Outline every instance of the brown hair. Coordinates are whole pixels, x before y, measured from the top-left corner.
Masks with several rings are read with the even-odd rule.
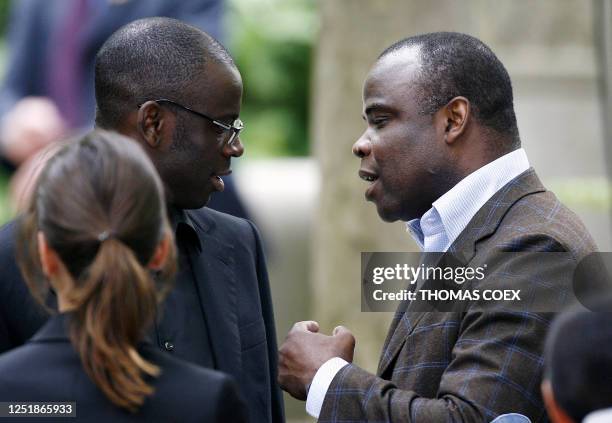
[[[42,274],[36,236],[41,230],[50,248],[57,253],[74,281],[65,303],[69,304],[71,340],[88,375],[109,399],[118,406],[135,411],[154,390],[145,378],[159,375],[160,369],[140,356],[135,347],[154,318],[157,304],[169,286],[164,282],[165,289],[159,289],[146,266],[163,237],[170,233],[166,215],[162,184],[151,162],[137,143],[116,133],[95,130],[82,138],[63,147],[47,164],[41,174],[28,211],[22,219],[18,246],[20,266],[30,289],[39,300],[44,300],[50,286]],[[168,281],[175,271],[174,243],[170,242],[171,253],[160,273],[159,282]]]

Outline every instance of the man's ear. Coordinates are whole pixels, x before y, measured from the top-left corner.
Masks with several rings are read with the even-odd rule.
[[[49,278],[56,276],[60,271],[61,265],[61,261],[59,257],[55,251],[50,248],[42,231],[37,232],[38,251],[40,260],[42,268],[44,274]]]
[[[557,403],[554,395],[550,381],[545,379],[541,385],[541,389],[542,395],[546,409],[550,418],[553,423],[575,423]]]
[[[167,232],[156,248],[154,253],[147,266],[153,270],[161,270],[163,267],[168,257],[170,250],[170,243],[173,242],[172,237],[169,232]]]
[[[164,125],[166,125],[167,115],[157,102],[153,101],[147,101],[140,106],[137,117],[137,127],[139,132],[149,147],[154,148],[160,147],[163,136]]]
[[[465,132],[468,120],[471,116],[471,106],[469,100],[463,96],[458,96],[449,101],[441,110],[441,123],[444,127],[444,139],[447,144],[452,144]]]

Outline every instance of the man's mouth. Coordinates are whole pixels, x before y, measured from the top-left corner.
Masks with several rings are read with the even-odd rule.
[[[210,177],[212,184],[216,191],[221,192],[223,192],[224,188],[224,182],[222,178],[220,177],[225,176],[226,176],[232,173],[231,169],[229,169],[222,171],[213,173]]]
[[[377,174],[373,172],[368,170],[360,169],[359,172],[359,177],[363,180],[372,184],[374,182],[378,179],[378,175]]]
[[[376,182],[379,178],[379,175],[375,172],[371,170],[364,169],[360,169],[358,173],[360,178],[365,181],[369,183],[369,187],[365,192],[365,197],[367,201],[373,201],[375,195],[375,191],[377,186]]]

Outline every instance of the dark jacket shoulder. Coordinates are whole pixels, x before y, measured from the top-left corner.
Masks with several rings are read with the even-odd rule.
[[[245,234],[252,233],[257,230],[254,224],[250,221],[246,219],[234,216],[205,207],[200,209],[190,210],[186,210],[186,214],[195,224],[198,229],[206,232],[245,236]]]
[[[67,336],[58,330],[58,323],[62,318],[54,317],[26,344],[0,356],[0,401],[67,401],[76,402],[77,416],[85,421],[181,421],[242,422],[246,420],[243,402],[231,377],[218,371],[203,368],[175,358],[149,344],[142,344],[139,349],[142,357],[160,367],[161,375],[151,381],[155,391],[136,414],[131,414],[113,405],[89,378],[83,369],[79,358]]]
[[[568,252],[577,258],[585,256],[592,252],[597,251],[597,246],[581,219],[572,211],[559,201],[553,192],[546,190],[531,193],[522,197],[512,205],[504,216],[492,240],[496,246],[504,250],[512,250],[513,246],[520,246],[520,251],[530,251],[529,246],[538,246],[542,251],[555,252]]]
[[[23,278],[17,262],[16,244],[19,226],[19,220],[14,220],[0,227],[0,353],[23,344],[28,339],[44,324],[48,317],[45,311],[32,296]]]

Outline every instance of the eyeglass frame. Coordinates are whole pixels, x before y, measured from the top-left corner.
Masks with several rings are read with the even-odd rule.
[[[244,129],[244,124],[241,119],[237,118],[229,125],[200,112],[194,110],[169,99],[161,98],[162,99],[150,100],[146,100],[149,101],[153,101],[157,103],[169,103],[192,113],[196,115],[204,118],[210,121],[214,124],[222,128],[226,131],[232,131],[229,139],[226,145],[233,146],[234,140],[238,137],[240,132]],[[146,101],[137,106],[140,108]]]

